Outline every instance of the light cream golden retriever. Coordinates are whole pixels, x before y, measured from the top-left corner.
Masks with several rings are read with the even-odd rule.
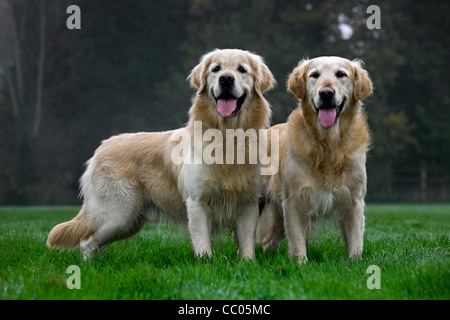
[[[49,234],[47,243],[50,248],[70,248],[79,247],[86,259],[96,252],[101,253],[111,242],[128,237],[138,232],[147,221],[158,222],[162,213],[171,221],[187,223],[194,251],[197,256],[212,255],[211,234],[224,228],[232,228],[235,232],[241,255],[245,258],[254,258],[255,234],[258,217],[258,199],[261,187],[260,164],[237,164],[228,160],[235,160],[236,152],[222,156],[228,161],[206,164],[201,154],[212,143],[235,144],[234,137],[227,142],[226,129],[256,130],[268,127],[271,111],[262,94],[274,85],[275,80],[260,56],[249,52],[235,49],[213,51],[204,55],[188,77],[192,86],[198,88],[189,115],[189,121],[186,127],[166,132],[122,134],[104,141],[87,164],[87,168],[81,179],[81,191],[84,201],[79,214],[73,220],[56,225]],[[204,134],[210,129],[223,134],[223,141],[211,141]],[[177,150],[186,151],[181,156],[183,161],[176,161]],[[189,161],[200,155],[199,161]]]
[[[326,219],[332,217],[337,218],[348,252],[348,258],[361,257],[363,246],[364,220],[364,199],[366,192],[366,155],[371,141],[361,101],[372,93],[372,84],[360,61],[351,61],[338,57],[321,57],[313,59],[301,61],[288,78],[288,90],[300,99],[300,104],[292,113],[286,123],[274,126],[269,130],[279,130],[280,142],[279,156],[280,171],[267,180],[267,192],[264,196],[265,204],[261,214],[257,232],[257,239],[265,249],[278,246],[285,234],[288,242],[288,252],[302,263],[307,261],[306,242],[315,226]]]

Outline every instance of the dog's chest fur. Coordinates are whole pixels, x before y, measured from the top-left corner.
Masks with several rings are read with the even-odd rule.
[[[332,128],[325,133],[315,132],[304,120],[302,112],[299,110],[291,115],[288,124],[288,135],[286,159],[283,166],[283,178],[285,186],[289,186],[289,190],[284,190],[284,198],[296,197],[299,209],[304,213],[308,213],[310,220],[321,220],[329,217],[338,212],[345,212],[351,205],[352,199],[362,199],[366,191],[366,177],[365,164],[368,145],[368,134],[363,117],[355,117],[351,124],[338,123],[340,127]],[[346,125],[346,130],[342,130],[342,125]]]
[[[184,167],[185,172],[190,172],[189,178],[185,180],[185,190],[189,193],[185,195],[202,202],[206,204],[210,207],[232,207],[235,205],[256,202],[258,198],[260,190],[260,165],[238,165],[214,164],[210,165],[204,164],[192,164]]]

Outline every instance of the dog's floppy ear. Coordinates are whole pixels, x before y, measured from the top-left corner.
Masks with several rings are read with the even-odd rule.
[[[266,91],[273,88],[276,83],[276,81],[273,75],[261,57],[253,54],[253,67],[255,71],[255,90],[260,97]]]
[[[198,89],[197,92],[198,93],[202,92],[206,84],[206,71],[211,61],[211,58],[212,54],[210,53],[206,53],[208,54],[203,55],[198,65],[193,68],[187,79],[190,83],[191,87],[194,87]]]
[[[354,76],[354,84],[353,95],[356,100],[362,100],[371,95],[373,90],[372,83],[366,70],[362,68],[362,64],[361,60],[352,60],[352,64]]]
[[[205,85],[205,80],[203,75],[204,73],[204,68],[202,63],[200,63],[192,70],[188,77],[191,87],[194,87],[198,89],[198,93],[202,91]]]
[[[306,76],[305,74],[310,62],[311,61],[307,59],[305,59],[300,61],[298,65],[293,71],[290,75],[287,82],[287,89],[296,96],[300,99],[302,99],[305,97],[306,89]]]

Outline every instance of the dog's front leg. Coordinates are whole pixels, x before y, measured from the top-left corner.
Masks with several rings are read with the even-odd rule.
[[[255,255],[256,229],[259,215],[258,205],[257,203],[253,203],[244,206],[240,208],[237,216],[236,225],[236,236],[241,252],[243,259],[254,259]]]
[[[352,205],[349,210],[343,213],[341,220],[341,227],[344,240],[348,253],[348,257],[349,259],[362,257],[363,244],[364,224],[365,217],[364,216],[364,200],[358,198]]]
[[[190,198],[188,198],[186,202],[188,215],[188,227],[194,251],[196,256],[199,257],[206,255],[210,258],[212,257],[211,242],[211,229],[212,223],[211,218],[208,214],[207,210],[203,207],[201,203]]]
[[[300,264],[306,263],[308,261],[307,256],[306,244],[308,233],[307,235],[307,230],[308,224],[306,212],[303,208],[299,208],[296,204],[294,199],[290,198],[283,201],[284,222],[285,228],[286,237],[288,241],[288,252],[291,257],[296,257]]]

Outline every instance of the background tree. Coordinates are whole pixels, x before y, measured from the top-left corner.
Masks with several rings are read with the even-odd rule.
[[[296,99],[286,92],[285,83],[289,74],[301,58],[325,55],[336,55],[363,60],[373,80],[375,91],[365,104],[373,137],[373,146],[368,159],[368,201],[448,201],[447,187],[450,179],[449,142],[450,99],[447,87],[449,80],[449,2],[436,0],[420,3],[410,0],[401,1],[299,0],[218,1],[214,0],[91,1],[81,0],[0,0],[0,145],[0,204],[67,204],[77,202],[78,180],[83,171],[83,163],[90,158],[101,140],[122,132],[167,130],[185,125],[193,91],[185,79],[203,53],[216,48],[239,48],[253,51],[263,56],[278,81],[278,86],[266,95],[273,108],[272,123],[284,122],[297,103]],[[81,8],[81,30],[70,30],[66,28],[67,7],[73,3]],[[367,7],[374,4],[381,8],[381,29],[368,29],[366,23],[368,16]]]

